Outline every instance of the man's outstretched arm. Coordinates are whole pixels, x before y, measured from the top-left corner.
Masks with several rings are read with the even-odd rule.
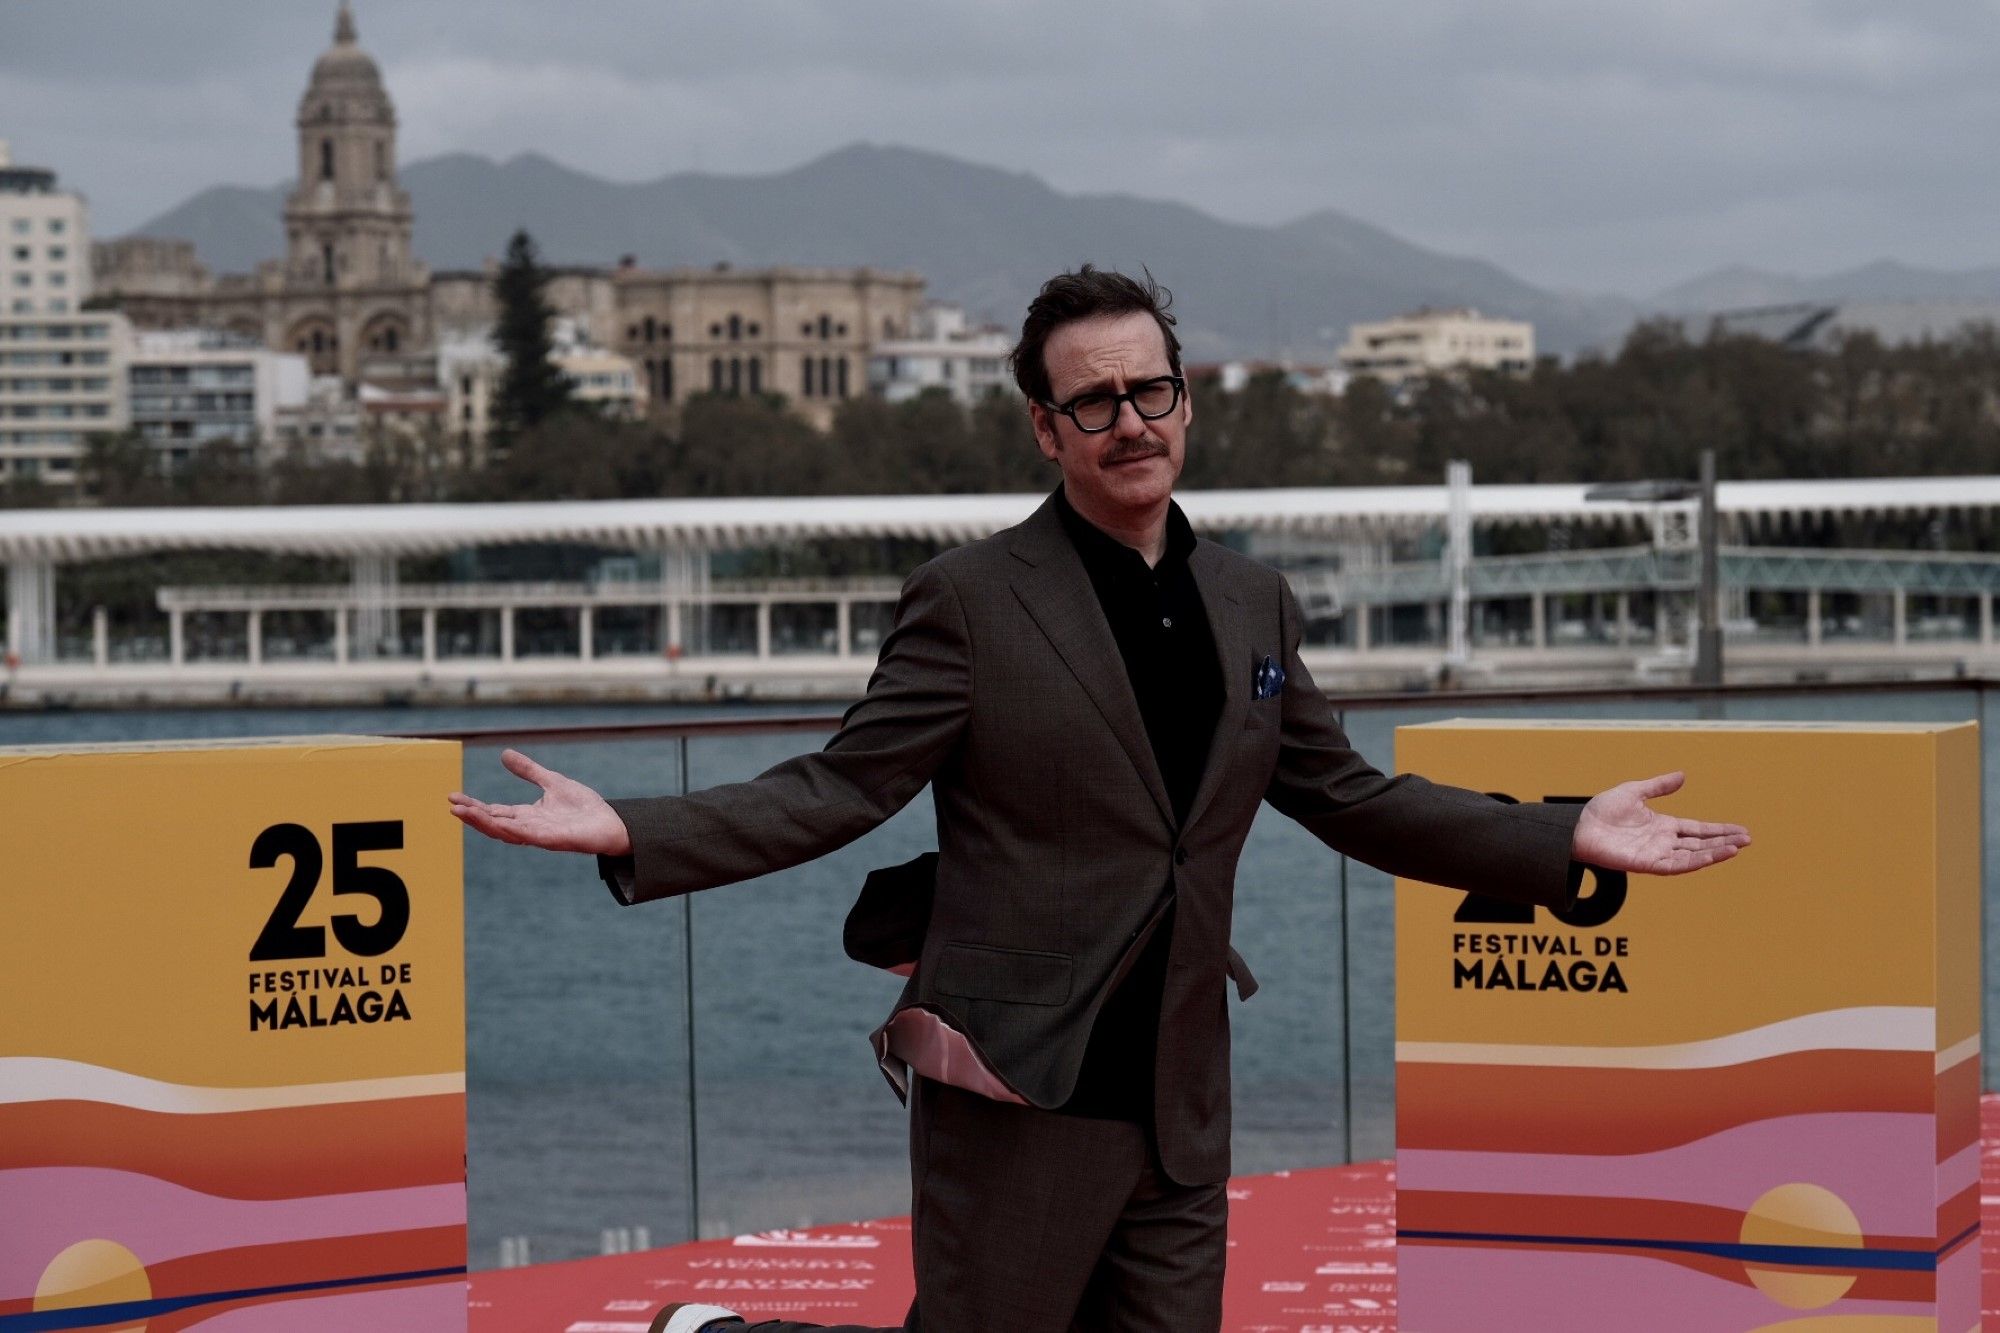
[[[1612,787],[1583,805],[1510,804],[1473,791],[1436,784],[1416,775],[1385,776],[1352,750],[1331,705],[1313,683],[1297,654],[1301,620],[1288,586],[1281,591],[1286,653],[1279,761],[1265,799],[1335,849],[1395,875],[1498,896],[1560,906],[1574,896],[1581,879],[1579,865],[1650,874],[1684,873],[1732,857],[1751,841],[1740,825],[1675,818],[1649,808],[1646,801],[1679,790],[1684,775],[1674,773]]]
[[[507,769],[543,788],[541,798],[528,805],[498,805],[453,792],[451,811],[471,827],[501,841],[631,859],[629,888],[613,885],[621,899],[634,902],[730,883],[786,868],[838,848],[887,819],[920,791],[956,745],[968,714],[973,672],[966,619],[949,576],[933,562],[918,569],[905,584],[894,622],[864,698],[851,707],[825,749],[785,761],[753,779],[680,796],[607,801],[591,789],[511,751],[502,756]]]

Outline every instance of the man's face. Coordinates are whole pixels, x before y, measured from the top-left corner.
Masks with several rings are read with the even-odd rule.
[[[1178,406],[1164,417],[1149,421],[1140,418],[1130,402],[1120,404],[1116,420],[1108,430],[1086,434],[1069,417],[1036,403],[1029,406],[1041,453],[1061,466],[1067,497],[1082,514],[1100,520],[1146,521],[1169,497],[1183,466],[1186,431],[1193,418],[1190,399],[1184,393]],[[1173,374],[1161,330],[1150,314],[1136,312],[1124,315],[1097,317],[1062,325],[1052,333],[1043,351],[1054,402],[1060,404],[1090,392],[1124,393],[1140,382]]]

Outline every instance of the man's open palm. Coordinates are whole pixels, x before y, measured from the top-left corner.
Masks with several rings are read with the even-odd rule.
[[[491,804],[457,791],[448,796],[452,813],[471,828],[502,841],[552,850],[617,855],[629,854],[632,846],[624,823],[606,801],[590,787],[544,767],[512,748],[501,753],[502,764],[513,774],[541,788],[541,797],[530,805]]]
[[[1740,825],[1675,818],[1648,808],[1646,801],[1678,792],[1684,781],[1684,773],[1674,772],[1648,779],[1623,783],[1597,794],[1584,808],[1573,835],[1573,859],[1607,869],[1658,875],[1686,873],[1732,857],[1751,841],[1748,831]]]

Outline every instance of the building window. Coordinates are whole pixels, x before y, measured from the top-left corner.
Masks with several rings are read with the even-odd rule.
[[[810,355],[801,359],[801,392],[803,397],[810,398],[815,396],[815,361]]]
[[[818,321],[818,336],[823,340],[829,339],[832,321],[828,315],[822,314]]]
[[[60,314],[69,313],[69,303],[66,298],[53,298],[48,303],[49,312]]]
[[[753,339],[757,338],[760,334],[761,330],[758,323],[753,322],[747,325],[747,336]]]
[[[742,321],[740,315],[732,314],[728,319],[728,336],[731,341],[739,341],[742,336]]]
[[[376,178],[379,181],[388,181],[389,175],[386,145],[383,141],[376,141],[373,146]]]
[[[328,285],[332,285],[335,281],[335,252],[332,244],[324,244],[322,248],[323,280]]]
[[[751,357],[748,361],[748,390],[753,395],[762,393],[761,372],[761,358]]]
[[[662,400],[671,401],[674,394],[674,387],[673,364],[671,359],[663,359],[660,364],[660,396]]]
[[[323,139],[320,143],[320,169],[319,174],[322,181],[334,181],[334,146],[331,139]]]
[[[20,263],[26,263],[31,261],[32,253],[31,247],[24,245],[13,247],[12,255],[15,262]]]
[[[842,399],[846,399],[849,395],[849,371],[848,360],[844,357],[837,360],[836,364],[837,376],[837,396]]]
[[[47,275],[49,285],[56,287],[66,286],[68,273],[61,271],[53,271]]]
[[[643,322],[643,340],[649,344],[655,341],[657,324],[653,316],[647,316]]]
[[[724,374],[722,358],[716,357],[711,359],[710,368],[710,391],[716,393],[722,392],[724,382],[723,378]]]
[[[810,337],[813,330],[812,322],[808,321],[801,324],[801,337]]]
[[[50,234],[63,234],[66,230],[66,220],[59,218],[52,218],[48,220],[47,229]]]
[[[886,340],[894,337],[894,324],[891,318],[885,317],[882,324],[882,337]]]
[[[662,342],[670,342],[673,337],[672,325],[663,321],[660,326],[659,337]]]
[[[50,245],[47,249],[47,256],[50,262],[67,262],[67,250],[65,246]]]
[[[722,326],[720,323],[710,324],[709,331],[709,335],[712,340],[719,340],[722,335]]]
[[[12,221],[12,232],[17,235],[25,235],[29,233],[31,224],[28,218],[17,218]]]
[[[742,358],[732,357],[729,362],[729,378],[728,387],[731,395],[740,394],[742,387]]]
[[[836,335],[843,338],[847,336],[848,332],[848,327],[845,323],[841,323],[836,326]]]
[[[628,326],[627,342],[635,342],[639,340],[640,334],[639,325]]]

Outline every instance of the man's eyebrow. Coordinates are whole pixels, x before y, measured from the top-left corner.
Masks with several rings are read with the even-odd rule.
[[[1056,397],[1055,401],[1063,403],[1088,394],[1114,392],[1112,376],[1104,376],[1096,380],[1075,386],[1066,393]],[[1160,379],[1172,378],[1172,370],[1163,370],[1154,374],[1135,376],[1127,381],[1128,388]]]

